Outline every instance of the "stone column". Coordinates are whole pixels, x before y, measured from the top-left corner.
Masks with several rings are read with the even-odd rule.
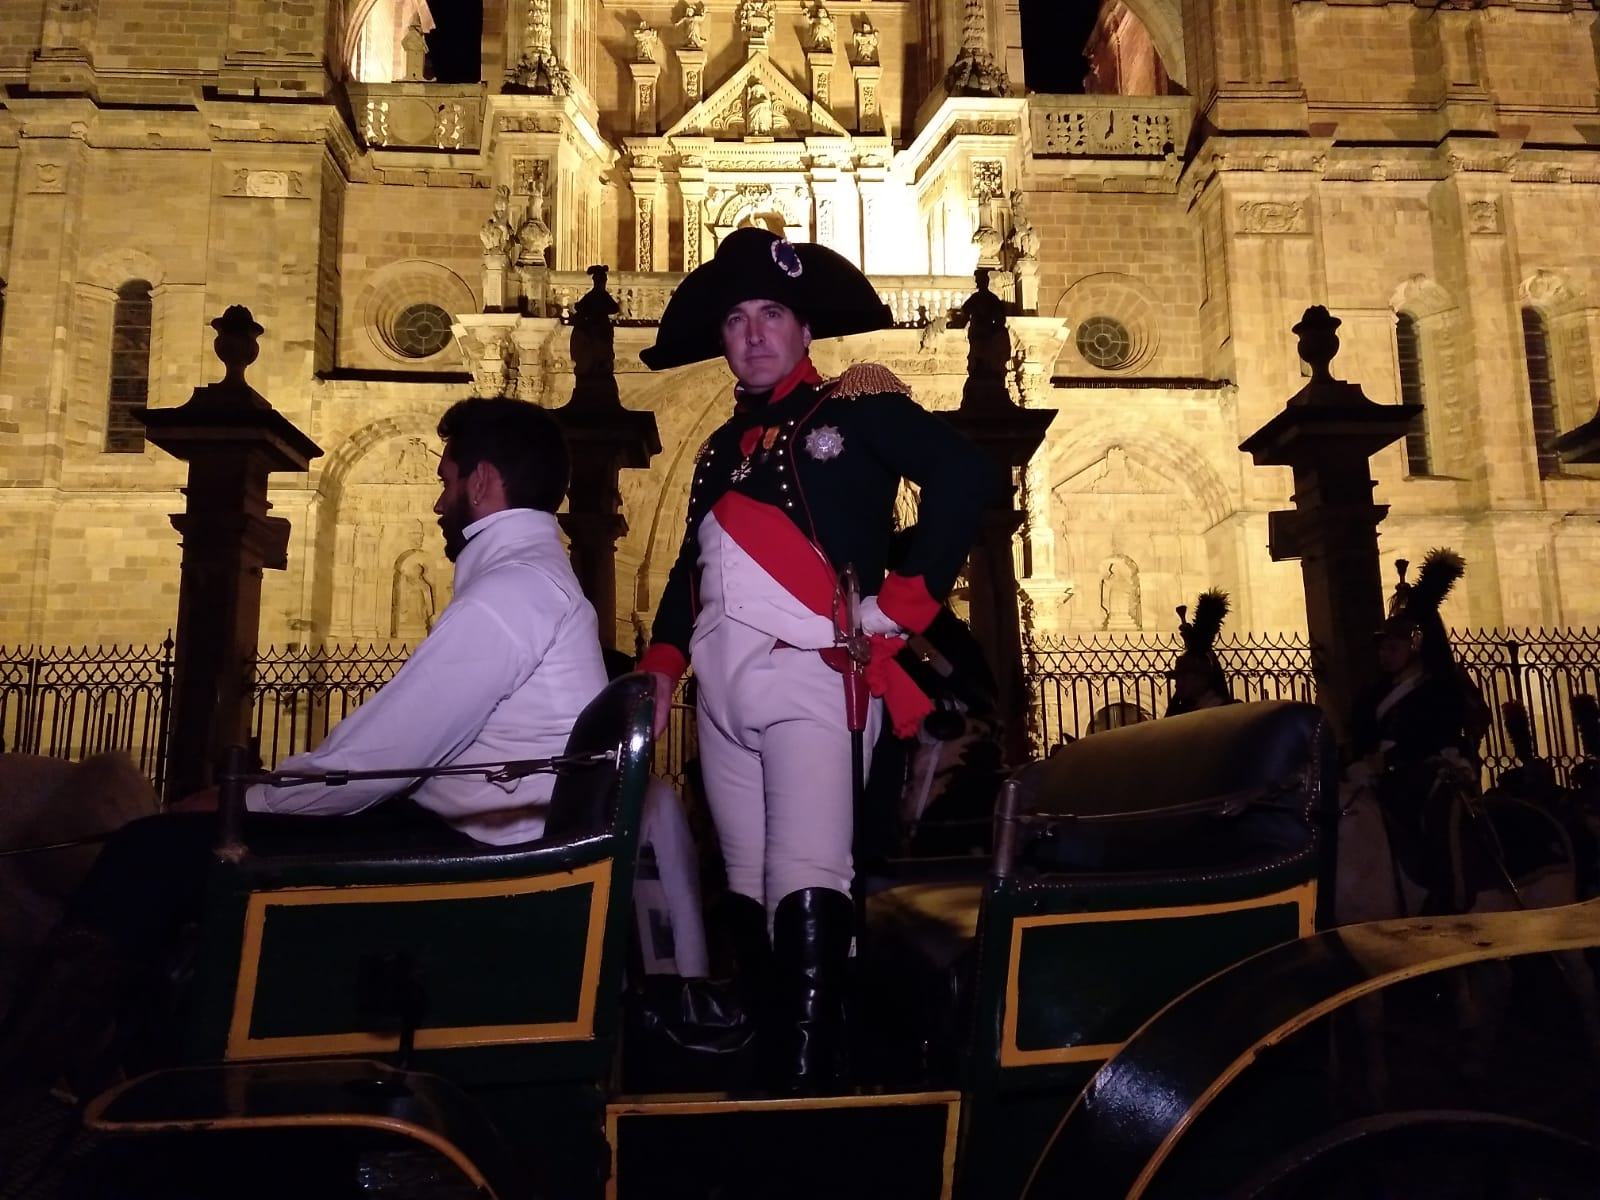
[[[684,48],[677,52],[682,74],[682,84],[686,106],[691,108],[702,101],[704,94],[704,75],[707,52],[702,48]]]
[[[1043,442],[1056,410],[1019,408],[1006,397],[969,392],[955,413],[941,414],[989,457],[1003,486],[997,489],[1001,498],[987,510],[969,564],[969,622],[995,675],[1004,733],[1007,764],[1017,766],[1029,759],[1028,718],[1031,702],[1024,664],[1019,606],[1020,597],[1013,550],[1014,537],[1026,514],[1015,505],[1017,472],[1026,467]]]
[[[303,470],[323,451],[244,381],[244,370],[257,357],[261,328],[243,306],[235,306],[211,323],[217,334],[213,348],[227,369],[223,381],[197,388],[185,405],[170,409],[141,409],[138,413],[152,444],[189,463],[185,511],[171,518],[183,541],[165,800],[171,802],[207,785],[224,749],[248,741],[253,667],[259,630],[261,570],[286,568],[289,521],[268,515],[267,485],[270,472]]]
[[[655,134],[658,130],[657,118],[658,106],[658,84],[661,66],[654,62],[630,62],[628,66],[632,76],[633,86],[633,131],[639,134]]]
[[[625,409],[618,401],[592,399],[593,391],[580,396],[576,390],[570,402],[553,411],[565,433],[573,463],[567,510],[558,517],[569,539],[572,564],[586,596],[596,610],[601,641],[608,649],[616,646],[618,619],[616,595],[616,543],[627,531],[618,484],[621,468],[645,468],[661,448],[654,413]]]
[[[1281,412],[1239,445],[1259,465],[1291,466],[1294,473],[1294,510],[1269,514],[1269,550],[1274,561],[1299,558],[1302,567],[1309,637],[1313,648],[1318,701],[1342,742],[1348,738],[1348,722],[1357,694],[1376,677],[1373,635],[1384,616],[1384,581],[1378,553],[1377,528],[1388,508],[1373,502],[1369,458],[1380,449],[1404,437],[1411,421],[1422,411],[1418,405],[1373,404],[1356,384],[1333,379],[1328,366],[1338,349],[1338,319],[1316,305],[1295,326],[1301,356],[1312,368],[1312,378]]]
[[[705,225],[704,204],[707,185],[703,166],[680,167],[679,186],[682,202],[683,240],[684,253],[683,270],[687,272],[695,269],[701,264],[703,256],[703,237]]]
[[[879,98],[879,89],[882,69],[880,64],[857,64],[853,69],[856,96],[857,128],[860,133],[884,133],[884,125]]]

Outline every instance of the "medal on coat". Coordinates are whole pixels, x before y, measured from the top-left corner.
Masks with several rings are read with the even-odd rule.
[[[841,453],[844,447],[844,438],[838,428],[830,425],[816,427],[808,432],[803,443],[804,450],[813,460],[826,461],[835,458]]]

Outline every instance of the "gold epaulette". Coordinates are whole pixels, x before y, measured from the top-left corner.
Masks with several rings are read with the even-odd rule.
[[[892,392],[912,396],[911,388],[890,370],[878,364],[862,363],[848,366],[837,379],[831,382],[830,395],[848,399],[866,395]]]

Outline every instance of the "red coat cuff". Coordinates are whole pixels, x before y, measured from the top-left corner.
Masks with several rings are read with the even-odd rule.
[[[908,577],[890,573],[885,579],[878,593],[879,609],[903,628],[915,633],[923,633],[940,612],[941,604],[930,595],[922,576]]]
[[[654,672],[666,675],[676,681],[685,673],[688,664],[685,655],[675,646],[668,643],[659,642],[651,645],[640,658],[635,669],[639,671]]]

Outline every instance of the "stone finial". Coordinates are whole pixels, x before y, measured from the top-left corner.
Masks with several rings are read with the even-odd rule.
[[[222,316],[209,322],[216,333],[213,345],[214,351],[225,367],[224,385],[249,388],[244,379],[244,371],[259,355],[258,339],[265,330],[253,317],[248,308],[242,305],[232,305],[227,308]]]
[[[1338,351],[1340,345],[1337,330],[1343,322],[1322,305],[1315,305],[1307,308],[1299,321],[1290,330],[1297,335],[1299,356],[1312,368],[1312,382],[1332,381],[1329,364]]]

